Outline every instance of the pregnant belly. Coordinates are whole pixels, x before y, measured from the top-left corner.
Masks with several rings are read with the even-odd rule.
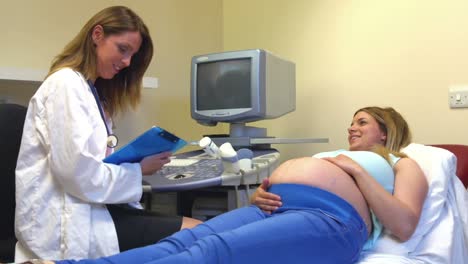
[[[358,212],[368,227],[368,232],[370,232],[371,228],[370,212],[364,197],[350,175],[349,175],[337,166],[325,160],[311,157],[305,157],[296,159],[289,160],[280,165],[272,174],[269,179],[271,184],[290,183],[302,184],[317,187],[335,194],[350,203]]]

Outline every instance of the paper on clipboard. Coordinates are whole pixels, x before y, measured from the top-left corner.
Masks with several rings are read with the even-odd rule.
[[[154,126],[139,136],[104,159],[103,161],[107,163],[117,164],[126,163],[132,163],[141,161],[144,157],[167,151],[175,152],[185,146],[187,142],[162,128]]]

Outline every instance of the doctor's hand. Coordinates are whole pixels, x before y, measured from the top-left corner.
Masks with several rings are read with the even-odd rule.
[[[281,197],[275,194],[271,193],[267,191],[270,185],[268,178],[267,178],[263,180],[261,185],[257,188],[255,192],[250,199],[250,202],[258,207],[265,212],[270,214],[275,210],[282,205],[281,201]]]
[[[170,162],[170,158],[172,154],[171,152],[163,152],[161,153],[146,157],[140,162],[141,169],[143,175],[151,175],[162,168],[162,166]]]

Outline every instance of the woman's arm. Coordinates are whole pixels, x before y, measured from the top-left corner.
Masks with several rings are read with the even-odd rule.
[[[335,164],[344,170],[354,178],[359,188],[367,201],[369,206],[386,229],[390,231],[398,238],[402,241],[408,240],[414,232],[418,223],[423,205],[428,189],[427,181],[422,171],[416,162],[409,158],[402,158],[394,165],[395,179],[394,193],[393,195],[385,191],[383,187],[358,164],[348,157],[343,155],[340,155],[335,158],[327,158],[325,159]]]
[[[395,176],[395,184],[393,197],[394,197],[393,203],[389,203],[384,205],[388,209],[378,208],[378,213],[375,208],[374,211],[385,227],[389,229],[398,237],[403,241],[408,240],[414,232],[417,226],[428,190],[428,185],[427,180],[418,164],[413,160],[409,158],[403,158],[394,165]]]

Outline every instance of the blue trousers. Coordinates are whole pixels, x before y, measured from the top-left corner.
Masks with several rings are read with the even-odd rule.
[[[256,206],[251,206],[237,209],[215,217],[192,229],[184,229],[152,245],[123,252],[119,254],[94,260],[83,260],[77,262],[84,264],[119,263],[152,263],[156,264],[165,263],[256,263],[260,262],[265,263],[355,263],[359,258],[360,252],[367,238],[367,229],[361,217],[351,205],[336,195],[320,189],[308,186],[295,184],[278,184],[271,187],[269,191],[277,194],[282,197],[283,206],[270,215],[263,212]],[[77,263],[73,260],[56,261],[58,264]]]

